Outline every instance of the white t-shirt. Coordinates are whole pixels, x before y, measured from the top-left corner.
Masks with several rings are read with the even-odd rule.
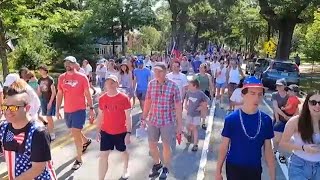
[[[78,72],[86,75],[86,73],[84,69],[82,68],[80,68]]]
[[[235,89],[231,97],[230,96],[230,100],[237,103],[241,103],[243,101],[242,92],[241,93],[242,89],[243,88],[239,88]],[[236,105],[235,108],[235,110],[241,108],[241,104],[240,106]]]
[[[211,72],[214,78],[216,78],[215,75],[216,70],[220,67],[220,63],[217,61],[215,62],[211,62],[210,65]]]
[[[33,118],[31,119],[37,119],[38,117],[38,113],[40,109],[41,103],[39,98],[37,94],[33,88],[29,85],[27,85],[26,91],[29,96],[29,101],[28,99],[30,107],[29,111],[29,115]]]
[[[180,94],[182,99],[184,98],[183,95],[184,90],[187,85],[188,87],[188,83],[187,76],[184,74],[179,72],[179,74],[175,74],[171,72],[167,74],[167,78],[171,80],[176,83],[180,91]]]
[[[105,78],[106,77],[107,67],[105,66],[101,67],[97,67],[96,70],[96,74],[97,78]]]
[[[93,69],[92,71],[92,68],[90,64],[87,64],[86,67],[84,67],[85,74],[88,76],[91,72],[92,74]]]

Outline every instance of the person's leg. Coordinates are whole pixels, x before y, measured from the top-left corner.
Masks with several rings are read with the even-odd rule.
[[[150,125],[148,127],[148,138],[149,148],[153,161],[153,166],[151,171],[149,175],[150,178],[158,176],[160,173],[159,171],[163,168],[162,164],[160,160],[160,153],[158,147],[158,143],[160,135],[160,129],[154,126]]]
[[[125,142],[125,138],[127,133],[123,133],[121,134],[113,135],[113,139],[115,147],[117,151],[121,152],[124,163],[122,178],[127,179],[129,176],[128,170],[129,156]]]
[[[98,170],[99,180],[104,180],[108,169],[108,158],[111,151],[112,150],[114,149],[113,141],[112,140],[112,136],[103,131],[101,131],[100,134],[100,147],[99,162],[99,166]]]
[[[71,128],[71,132],[73,137],[76,148],[77,153],[76,160],[79,160],[77,161],[82,162],[82,157],[81,159],[82,153],[82,148],[83,150],[82,144],[83,146],[82,142],[81,133],[81,129],[73,128]]]
[[[99,160],[99,167],[98,171],[99,175],[99,180],[104,180],[108,169],[108,159],[110,152],[111,151],[102,151],[101,153],[100,151]]]
[[[160,128],[160,135],[162,140],[163,150],[163,159],[164,167],[170,168],[171,158],[171,150],[170,145],[172,140],[173,139],[171,138],[176,136],[175,130],[175,126],[173,124],[169,124],[169,125],[164,126]]]

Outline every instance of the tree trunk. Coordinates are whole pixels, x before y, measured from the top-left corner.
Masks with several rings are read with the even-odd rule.
[[[0,18],[0,58],[2,62],[3,78],[4,79],[9,73],[7,57],[7,51],[8,47],[5,36],[5,31],[3,23],[3,22]]]
[[[276,56],[276,59],[281,60],[287,60],[289,59],[291,44],[293,34],[295,26],[296,26],[296,21],[291,19],[284,19],[286,20],[282,20],[279,24],[279,39]]]
[[[201,26],[201,22],[199,22],[197,23],[196,32],[194,36],[194,43],[193,52],[196,52],[198,47],[199,41],[199,34]]]
[[[125,30],[126,29],[122,28],[121,33],[122,48],[122,54],[124,57],[126,53],[126,49],[125,36]]]

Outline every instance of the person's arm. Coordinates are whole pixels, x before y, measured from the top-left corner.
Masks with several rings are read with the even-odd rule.
[[[125,109],[126,121],[126,126],[127,132],[130,132],[131,134],[132,130],[132,119],[131,112],[131,108],[126,110]]]
[[[31,168],[26,171],[16,178],[15,179],[15,180],[19,180],[34,179],[41,174],[44,170],[46,166],[46,162],[32,162],[32,164]]]
[[[95,124],[96,124],[96,129],[98,133],[101,131],[102,122],[103,116],[103,112],[100,108],[99,106],[98,111],[98,113]]]
[[[298,145],[295,144],[291,142],[291,138],[297,130],[298,118],[298,116],[294,116],[288,121],[285,127],[285,129],[282,135],[282,137],[280,141],[279,146],[285,150],[289,151],[290,152],[296,150],[302,150],[302,146]]]
[[[60,110],[63,98],[63,93],[61,85],[62,82],[61,77],[59,77],[58,82],[58,91],[56,97],[56,111],[59,112],[59,110]]]
[[[83,86],[84,84],[84,94],[86,98],[87,102],[87,106],[90,107],[90,111],[92,110],[93,112],[93,101],[90,91],[90,87],[89,82],[87,78],[85,78],[83,84],[84,82]]]
[[[216,174],[221,175],[222,171],[222,168],[226,158],[230,143],[230,139],[227,137],[223,137],[222,135],[222,140],[220,145],[218,155],[218,159],[216,169]]]
[[[243,79],[245,76],[245,74],[243,72],[241,67],[239,63],[238,64],[238,68],[239,72]]]
[[[214,88],[212,78],[213,77],[209,74],[207,74],[209,81],[210,94],[213,99],[214,96],[213,91],[214,93]]]
[[[270,180],[275,180],[275,166],[274,155],[271,143],[271,139],[266,139],[264,143],[264,152],[266,163],[268,167],[269,174]]]
[[[279,118],[279,114],[280,115],[286,119],[287,117],[287,115],[283,113],[283,112],[278,106],[278,102],[275,100],[271,101],[273,102],[273,109],[275,117],[278,122]]]
[[[281,110],[285,110],[284,111],[292,108],[293,107],[292,104],[288,103],[287,105],[286,103],[286,106],[281,108]]]
[[[230,68],[228,67],[226,71],[226,83],[229,84],[229,80]]]
[[[149,83],[145,99],[144,106],[142,112],[142,119],[145,120],[146,120],[147,117],[149,113],[151,106],[152,101],[151,100],[151,88],[152,88],[150,84],[151,83]]]
[[[56,96],[56,89],[53,83],[52,84],[50,88],[51,88],[51,93],[52,91],[51,97],[49,103],[51,103],[52,104]]]

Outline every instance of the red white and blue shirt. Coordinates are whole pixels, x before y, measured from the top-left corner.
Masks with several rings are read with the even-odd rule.
[[[38,180],[56,180],[57,178],[54,169],[52,165],[50,147],[50,137],[47,131],[42,127],[37,127],[36,123],[30,122],[22,129],[13,129],[12,124],[5,121],[5,122],[0,125],[0,141],[1,141],[8,170],[8,176],[9,180],[13,180],[28,170],[32,167],[32,162],[46,162],[46,166],[42,173],[34,179]]]

